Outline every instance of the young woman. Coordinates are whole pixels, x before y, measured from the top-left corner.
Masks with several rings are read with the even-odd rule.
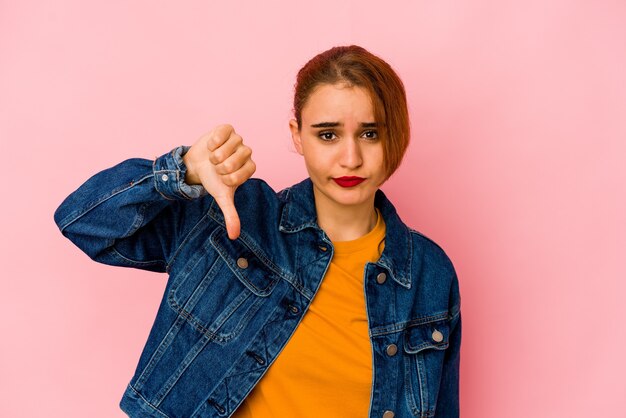
[[[152,161],[134,158],[96,174],[63,201],[54,218],[61,232],[93,259],[102,263],[169,273],[169,277],[159,311],[134,374],[119,405],[131,417],[412,417],[458,417],[461,320],[458,280],[451,262],[439,245],[405,224],[380,188],[399,166],[409,141],[409,123],[405,93],[401,80],[385,61],[355,45],[333,48],[312,58],[298,73],[290,130],[296,150],[304,157],[309,177],[277,193],[261,179],[251,177],[256,168],[249,149],[230,125],[220,125],[190,146],[180,146]]]

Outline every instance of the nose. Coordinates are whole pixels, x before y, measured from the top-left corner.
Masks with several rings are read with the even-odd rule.
[[[362,163],[362,155],[360,145],[358,138],[351,138],[343,142],[341,149],[340,162],[343,167],[350,169],[358,168]]]

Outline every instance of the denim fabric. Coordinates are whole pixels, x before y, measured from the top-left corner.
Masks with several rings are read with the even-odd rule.
[[[277,193],[260,178],[250,178],[235,192],[235,205],[241,220],[241,236],[235,240],[229,240],[220,208],[202,186],[184,184],[186,168],[182,159],[189,146],[180,146],[152,161],[133,157],[94,175],[63,201],[53,216],[61,232],[93,260],[114,266],[131,267],[170,274],[160,306],[135,372],[121,400],[120,406],[130,417],[228,417],[234,412],[281,352],[305,314],[323,279],[335,250],[328,236],[317,224],[312,184],[310,177]],[[373,360],[373,370],[369,417],[389,417],[459,417],[459,370],[461,335],[460,293],[454,267],[444,251],[430,239],[405,225],[381,189],[377,190],[374,204],[380,209],[386,225],[386,246],[378,262],[365,264],[363,280]]]

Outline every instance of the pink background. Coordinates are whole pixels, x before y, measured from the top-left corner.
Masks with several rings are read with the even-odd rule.
[[[291,144],[287,126],[295,72],[313,55],[337,44],[358,43],[392,63],[406,83],[414,135],[403,166],[383,188],[407,223],[438,241],[452,257],[460,277],[464,324],[461,376],[461,415],[468,418],[585,417],[624,417],[626,330],[625,284],[626,214],[626,3],[622,1],[380,1],[313,2],[113,1],[106,2],[1,0],[0,5],[0,134],[6,183],[0,208],[2,281],[0,365],[0,417],[123,417],[117,403],[133,372],[158,307],[167,276],[95,264],[59,233],[52,216],[62,199],[94,173],[130,157],[154,158],[181,144],[190,144],[218,123],[231,122],[254,151],[257,173],[278,190],[306,177],[305,165]]]

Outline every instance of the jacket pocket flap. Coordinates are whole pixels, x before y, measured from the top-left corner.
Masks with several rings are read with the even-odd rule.
[[[423,350],[428,349],[445,350],[449,345],[449,324],[446,322],[432,322],[424,324],[409,327],[405,330],[404,345],[405,352],[411,354],[415,354]]]
[[[269,296],[279,278],[277,274],[262,261],[260,257],[247,246],[243,242],[240,238],[233,240],[229,238],[225,229],[218,228],[212,235],[211,240],[213,245],[219,253],[221,257],[239,280],[250,290],[255,294],[259,296]]]

